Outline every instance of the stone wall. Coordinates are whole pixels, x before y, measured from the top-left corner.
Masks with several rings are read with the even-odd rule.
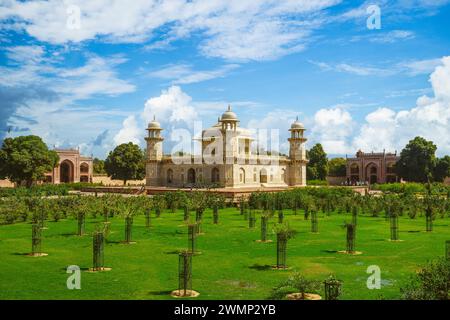
[[[326,179],[329,185],[334,186],[339,186],[346,182],[347,180],[346,176],[340,177],[327,176]]]
[[[121,186],[123,185],[123,181],[119,180],[114,180],[107,176],[103,176],[97,175],[98,176],[93,176],[93,183],[101,183],[106,186]],[[145,185],[145,179],[141,180],[133,180],[127,181],[127,185],[131,185],[136,186]]]
[[[6,180],[0,180],[0,187],[14,187],[14,184],[8,180],[4,179]]]

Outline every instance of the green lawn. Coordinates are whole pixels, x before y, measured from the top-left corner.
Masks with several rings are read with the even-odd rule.
[[[322,280],[332,273],[344,282],[342,299],[399,299],[399,288],[409,276],[422,264],[444,254],[444,244],[450,237],[449,219],[436,219],[433,233],[423,232],[426,218],[420,217],[414,220],[404,217],[399,220],[401,242],[386,241],[389,237],[389,223],[382,218],[359,216],[355,250],[362,251],[362,255],[354,256],[338,254],[334,251],[345,249],[345,231],[342,227],[344,220],[351,221],[351,216],[333,214],[328,217],[319,214],[319,234],[310,234],[310,221],[304,221],[302,213],[296,216],[286,209],[284,218],[298,233],[288,244],[287,262],[291,269],[286,271],[273,270],[269,267],[276,263],[276,243],[256,243],[260,235],[260,220],[258,216],[255,230],[249,230],[248,224],[235,208],[220,210],[220,225],[212,225],[212,213],[209,209],[204,213],[203,235],[199,236],[197,246],[202,253],[193,257],[193,289],[201,293],[200,299],[264,299],[268,297],[272,288],[296,269],[311,278]],[[31,225],[27,223],[0,226],[0,299],[171,299],[169,292],[177,288],[178,257],[177,251],[187,247],[187,229],[182,222],[183,216],[181,211],[175,214],[164,212],[160,218],[152,218],[153,225],[149,230],[145,228],[143,216],[134,217],[133,238],[138,243],[130,245],[120,244],[124,237],[124,222],[122,218],[112,218],[112,232],[105,248],[105,263],[113,271],[100,273],[81,272],[81,290],[67,290],[66,285],[67,275],[66,266],[77,265],[82,269],[92,267],[92,238],[90,234],[82,237],[76,236],[76,220],[69,219],[58,222],[47,222],[48,230],[43,231],[44,238],[42,248],[49,255],[45,257],[30,257],[26,255],[31,249]],[[377,265],[381,268],[382,286],[381,290],[369,290],[366,286],[367,275],[366,270],[369,265]],[[98,219],[88,218],[86,225],[87,232],[91,233]],[[277,217],[271,220],[271,226],[277,221]]]

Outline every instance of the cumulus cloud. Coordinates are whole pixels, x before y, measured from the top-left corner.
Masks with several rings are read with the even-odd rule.
[[[148,122],[152,120],[155,115],[158,120],[166,123],[183,122],[188,125],[191,126],[194,120],[197,119],[198,115],[195,109],[191,104],[192,98],[184,92],[183,92],[179,86],[170,86],[167,90],[163,90],[160,96],[151,98],[146,101],[142,116],[145,121]]]
[[[366,124],[362,126],[360,134],[354,139],[353,144],[356,148],[375,149],[380,150],[381,148],[401,150],[408,141],[416,136],[421,136],[434,142],[438,147],[438,154],[450,154],[450,148],[450,57],[444,57],[442,60],[442,65],[437,67],[430,77],[430,81],[433,90],[434,96],[423,96],[418,99],[415,107],[409,110],[404,110],[397,112],[387,108],[381,108],[367,115],[366,120]]]
[[[80,107],[80,101],[103,96],[115,96],[134,91],[134,85],[125,80],[119,78],[115,70],[116,66],[126,61],[122,58],[117,56],[100,58],[91,54],[76,67],[65,67],[63,59],[39,46],[15,46],[4,49],[9,59],[8,63],[0,67],[0,99],[2,103],[0,110],[0,139],[7,135],[17,135],[15,131],[8,132],[9,127],[27,128],[26,133],[40,135],[51,146],[77,147],[82,142],[90,141],[102,131],[116,128],[113,119],[119,111],[96,106]],[[89,147],[94,148],[96,144],[90,143]],[[69,133],[77,131],[76,136]]]
[[[364,123],[356,130],[351,114],[344,110],[335,108],[319,110],[315,115],[312,133],[312,139],[323,144],[326,151],[332,154],[352,153],[359,149],[366,151],[380,151],[384,149],[388,151],[401,150],[408,142],[416,136],[421,136],[434,142],[438,148],[438,155],[449,154],[450,150],[450,57],[445,57],[440,60],[440,64],[429,77],[433,93],[432,97],[425,95],[417,99],[416,106],[408,110],[396,111],[387,107],[380,108],[366,115]]]
[[[143,134],[142,133],[142,127],[138,125],[138,123],[134,115],[130,115],[123,121],[123,125],[119,132],[114,136],[114,143],[117,145],[124,143],[128,143],[131,142],[139,145],[141,142]]]
[[[349,112],[338,106],[330,109],[319,109],[314,116],[314,124],[311,131],[311,138],[312,142],[317,143],[317,142],[321,143],[326,151],[331,154],[341,154],[349,151],[349,148],[345,141],[353,134],[353,122],[352,117]]]

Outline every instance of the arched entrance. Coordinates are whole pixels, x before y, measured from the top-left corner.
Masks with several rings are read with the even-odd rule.
[[[196,174],[194,169],[192,167],[190,170],[189,168],[187,175],[188,175],[187,179],[188,177],[188,183],[195,184],[196,180]]]
[[[350,180],[352,185],[356,184],[360,179],[359,176],[359,167],[357,163],[352,163],[350,167]]]
[[[260,183],[267,183],[267,173],[266,169],[261,169],[260,174]]]
[[[366,167],[366,178],[368,178],[370,184],[374,184],[378,183],[378,168],[373,162]]]
[[[60,165],[60,182],[63,183],[70,183],[74,182],[74,166],[72,162],[68,160],[64,160]]]
[[[173,181],[173,171],[172,169],[168,169],[167,172],[167,176],[166,178],[167,184],[171,184]]]
[[[239,179],[240,183],[245,184],[246,180],[245,182],[245,170],[242,168],[240,168],[239,171]]]
[[[211,179],[212,183],[216,183],[220,182],[220,174],[219,169],[215,167],[215,168],[212,169],[211,175]]]

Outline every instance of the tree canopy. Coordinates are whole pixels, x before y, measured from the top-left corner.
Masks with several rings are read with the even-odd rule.
[[[55,151],[49,150],[47,146],[40,137],[32,135],[27,136],[21,136],[14,138],[8,138],[4,139],[2,147],[0,151],[0,178],[6,178],[15,183],[20,184],[25,181],[27,187],[31,187],[36,181],[43,180],[46,172],[51,172],[58,163],[59,157]]]
[[[414,139],[409,141],[405,148],[401,151],[400,158],[396,165],[396,169],[398,176],[407,181],[416,182],[426,182],[432,176],[436,163],[436,158],[435,154],[437,147],[432,141],[428,141],[421,137],[415,137]]]
[[[330,176],[339,177],[346,176],[346,159],[342,158],[334,158],[328,161],[329,174]]]
[[[446,177],[450,177],[450,156],[447,155],[442,158],[438,158],[436,162],[436,167],[435,165],[433,176],[434,176],[434,180],[438,182],[443,182],[443,181]]]
[[[105,168],[105,161],[97,158],[94,158],[93,163],[93,170],[94,174],[104,174],[106,173]]]
[[[308,153],[309,163],[307,166],[307,180],[325,180],[328,173],[328,162],[327,155],[323,149],[322,144],[316,144],[310,149]]]
[[[120,145],[110,152],[105,162],[105,170],[108,176],[109,176],[113,179],[123,180],[124,186],[128,180],[142,180],[145,176],[145,162],[143,153],[139,146],[129,142]]]

